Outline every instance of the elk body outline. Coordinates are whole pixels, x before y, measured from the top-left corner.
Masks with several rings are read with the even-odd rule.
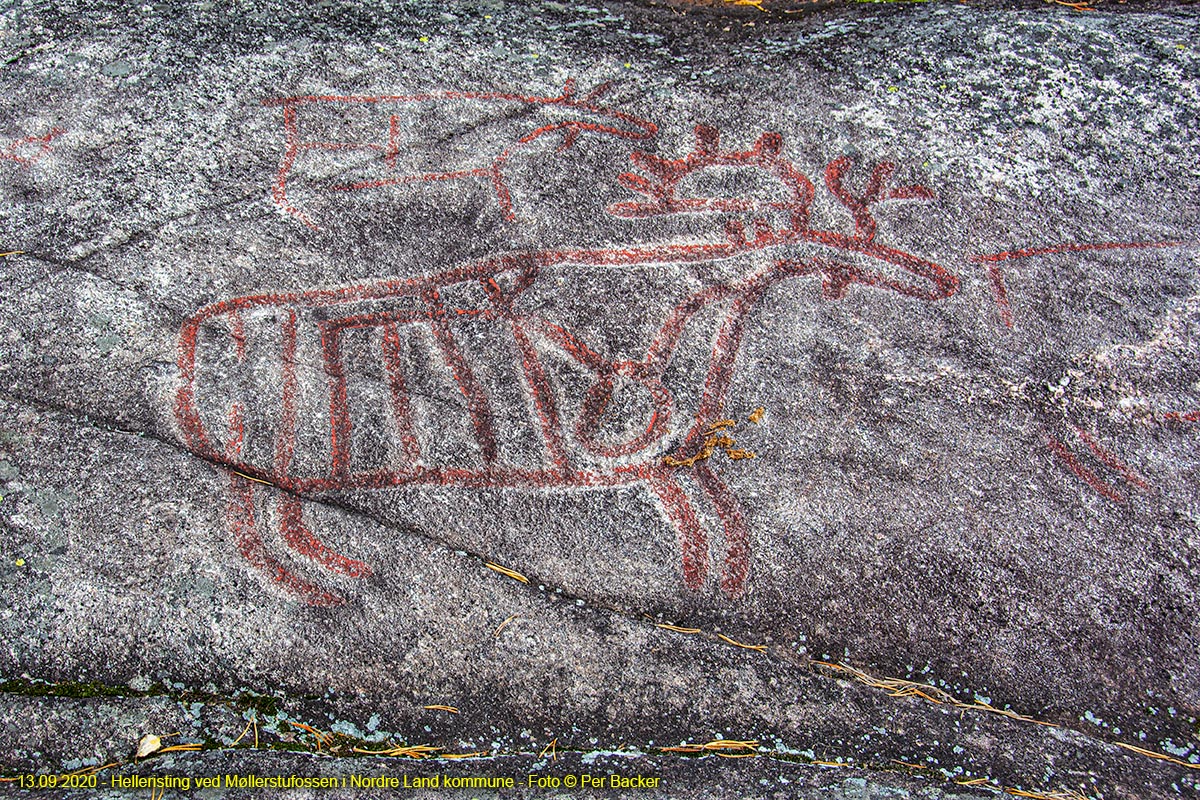
[[[7,146],[0,150],[0,160],[14,161],[27,169],[51,152],[51,141],[67,132],[64,128],[52,127],[46,134],[39,136],[32,135],[12,141]]]
[[[316,223],[303,211],[292,204],[288,194],[288,179],[302,153],[309,151],[366,151],[381,154],[386,169],[394,172],[400,148],[397,135],[397,115],[389,115],[387,135],[377,142],[341,141],[305,141],[300,133],[299,109],[308,106],[403,106],[422,103],[463,102],[484,107],[500,104],[512,104],[532,109],[555,109],[567,112],[568,119],[540,125],[506,143],[486,166],[410,174],[335,186],[338,191],[354,191],[406,184],[482,178],[490,183],[505,220],[516,219],[512,195],[502,170],[517,151],[550,134],[562,133],[564,138],[558,149],[562,151],[573,146],[582,133],[593,133],[634,141],[652,138],[658,129],[653,122],[601,104],[602,97],[614,87],[610,82],[603,83],[585,95],[576,94],[574,79],[568,79],[559,95],[551,97],[505,92],[444,91],[399,95],[312,95],[277,98],[264,101],[265,106],[283,107],[285,150],[272,190],[272,199],[278,207],[310,228],[317,228]]]
[[[625,173],[620,182],[649,200],[610,206],[610,214],[637,217],[685,213],[784,211],[788,221],[778,228],[763,218],[752,219],[752,239],[740,220],[727,220],[724,240],[611,248],[545,250],[496,256],[425,277],[379,281],[343,288],[237,297],[206,306],[186,321],[181,331],[176,416],[191,449],[233,468],[229,526],[242,556],[285,588],[313,604],[332,604],[342,599],[298,577],[269,554],[260,533],[256,490],[247,476],[268,481],[291,493],[281,500],[277,515],[280,535],[290,548],[333,571],[352,576],[369,574],[369,566],[331,551],[305,527],[298,496],[331,491],[420,485],[450,487],[557,489],[639,486],[649,489],[680,541],[684,584],[691,590],[702,586],[708,574],[708,535],[680,478],[686,471],[715,512],[723,532],[726,551],[720,584],[730,598],[743,593],[748,571],[748,530],[739,502],[709,462],[673,467],[663,458],[677,401],[663,379],[690,322],[709,307],[722,306],[696,410],[670,460],[677,463],[699,447],[707,427],[722,414],[747,318],[772,285],[793,277],[820,277],[825,298],[840,299],[854,282],[925,301],[949,298],[958,289],[957,279],[936,263],[876,242],[871,206],[888,199],[928,199],[933,194],[923,187],[902,187],[885,194],[894,166],[876,164],[862,192],[856,196],[844,183],[853,162],[841,157],[825,168],[825,184],[853,216],[854,234],[812,228],[809,212],[815,189],[782,155],[779,134],[764,134],[750,151],[721,151],[716,130],[698,125],[694,152],[674,161],[637,153],[631,159],[659,181]],[[639,360],[609,358],[560,323],[518,308],[518,301],[547,268],[568,265],[605,268],[714,262],[756,253],[812,245],[850,255],[852,259],[782,257],[742,280],[702,288],[674,306]],[[269,308],[280,312],[281,421],[270,468],[253,465],[242,454],[244,409],[237,401],[228,406],[227,439],[220,443],[202,421],[197,390],[197,350],[203,326],[225,324],[241,363],[247,356],[246,316]],[[397,344],[402,327],[415,325],[426,331],[463,399],[482,466],[470,469],[423,464]],[[502,327],[510,334],[546,458],[539,468],[507,464],[497,449],[494,408],[454,328],[481,322]],[[352,424],[342,346],[345,334],[379,330],[378,349],[392,398],[391,414],[406,462],[401,468],[354,469],[351,456]],[[291,475],[296,447],[296,361],[300,312],[321,311],[315,323],[329,406],[329,466],[323,475]],[[784,201],[678,197],[681,177],[712,166],[748,166],[765,171],[788,188]],[[619,380],[638,385],[648,400],[644,420],[617,441],[601,441],[600,422]],[[547,347],[592,375],[568,436],[559,399],[547,378],[545,355]],[[477,287],[484,301],[464,306],[448,303],[445,296],[467,286]],[[854,257],[896,267],[900,275],[862,267]]]

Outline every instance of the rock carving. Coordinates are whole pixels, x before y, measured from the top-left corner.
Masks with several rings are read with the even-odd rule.
[[[261,531],[272,523],[288,548],[333,572],[357,578],[372,572],[367,563],[336,553],[312,534],[304,519],[300,497],[335,491],[414,486],[566,491],[605,487],[645,487],[680,540],[683,584],[697,590],[708,578],[709,532],[698,509],[705,502],[719,522],[725,549],[719,585],[731,599],[744,592],[750,567],[749,533],[742,508],[712,460],[694,457],[723,414],[747,318],[772,286],[793,278],[819,278],[825,299],[842,299],[855,284],[930,303],[954,296],[959,279],[934,261],[877,241],[876,208],[895,201],[930,201],[934,192],[922,185],[893,185],[894,163],[873,164],[860,190],[849,186],[854,161],[837,157],[824,168],[824,186],[853,220],[853,232],[813,226],[814,183],[785,156],[781,134],[766,131],[745,151],[723,149],[717,129],[699,124],[692,150],[676,160],[638,151],[618,181],[636,197],[608,205],[608,214],[633,219],[686,214],[724,216],[723,232],[691,241],[505,253],[422,277],[378,280],[353,286],[235,297],[203,307],[184,323],[180,334],[176,418],[191,449],[232,469],[228,524],[241,556],[279,585],[312,605],[337,604],[345,599],[299,576],[270,553]],[[516,150],[550,133],[562,133],[564,150],[585,132],[638,142],[656,135],[656,124],[599,104],[608,84],[580,97],[570,81],[557,98],[500,93],[442,92],[419,95],[288,97],[266,103],[283,108],[286,149],[271,196],[280,208],[310,227],[316,223],[288,197],[288,179],[298,159],[315,150],[373,151],[383,177],[332,187],[342,191],[361,191],[388,185],[469,179],[487,180],[506,219],[516,216],[503,167]],[[742,278],[698,289],[671,308],[639,359],[610,356],[568,326],[522,302],[546,270],[560,265],[631,270],[650,265],[714,262],[758,254]],[[301,110],[349,105],[385,108],[442,102],[501,105],[563,112],[565,119],[535,126],[470,168],[397,175],[397,114],[390,114],[380,142],[306,141],[300,133]],[[413,405],[415,362],[434,364],[461,410],[465,455],[455,463],[442,463],[430,453],[435,433]],[[684,410],[665,376],[680,346],[710,308],[719,314],[695,408]],[[521,415],[538,452],[518,458],[501,446],[499,431],[514,418],[481,373],[498,352],[508,353],[524,396]],[[687,191],[685,179],[708,168],[752,169],[776,190],[774,197],[702,195]],[[973,261],[987,265],[1003,323],[1014,326],[1000,261],[1069,251],[1171,246],[1164,242],[1075,244],[974,256]],[[274,412],[247,422],[246,400],[222,401],[238,373],[264,369],[278,378]],[[1125,502],[1124,495],[1049,433],[1045,443],[1066,468],[1110,501]],[[386,411],[367,412],[371,394],[362,373],[347,368],[347,342],[367,351],[386,394]],[[1143,480],[1080,428],[1076,431],[1096,461],[1134,487],[1147,488]],[[356,444],[358,433],[370,425],[387,427],[390,446],[372,455]],[[320,442],[298,434],[320,407]],[[273,514],[255,482],[278,486]],[[475,343],[490,336],[504,342],[484,359]],[[584,377],[574,384],[553,377],[565,369]],[[250,452],[250,439],[272,443],[268,451]],[[321,367],[305,372],[303,352]]]

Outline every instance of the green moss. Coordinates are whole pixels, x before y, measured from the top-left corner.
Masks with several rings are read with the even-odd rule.
[[[21,679],[10,679],[0,683],[0,693],[34,697],[58,697],[81,698],[101,697],[146,696],[146,693],[139,693],[124,687],[114,687],[99,683],[70,682],[52,683],[37,680]]]
[[[5,694],[32,697],[46,697],[80,699],[100,697],[163,697],[181,702],[229,705],[242,710],[253,710],[263,717],[276,716],[279,712],[279,700],[275,697],[248,691],[231,696],[208,692],[170,689],[162,684],[154,684],[142,691],[123,685],[110,685],[97,682],[51,682],[35,679],[9,679],[0,681],[0,694]]]
[[[279,714],[279,701],[277,697],[247,692],[243,692],[227,702],[245,710],[254,710],[263,717],[273,717]]]

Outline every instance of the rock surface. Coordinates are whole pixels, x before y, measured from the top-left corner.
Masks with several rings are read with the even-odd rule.
[[[826,9],[491,2],[290,4],[12,2],[0,16],[0,484],[0,766],[15,789],[22,774],[94,771],[101,792],[124,797],[135,779],[197,776],[286,775],[356,777],[513,777],[516,788],[416,788],[414,796],[973,797],[1020,790],[1032,797],[1145,798],[1195,795],[1200,757],[1200,632],[1196,621],[1200,450],[1197,9],[1167,4],[1089,13],[1043,4],[849,5]],[[546,780],[617,774],[659,779],[655,787],[529,784],[530,773]],[[132,758],[142,736],[204,747]]]

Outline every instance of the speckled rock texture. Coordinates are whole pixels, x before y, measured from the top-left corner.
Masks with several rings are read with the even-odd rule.
[[[31,796],[54,774],[92,771],[55,791],[73,796],[192,795],[181,779],[221,776],[219,795],[365,796],[387,788],[361,779],[480,779],[400,790],[414,797],[971,798],[1006,792],[1056,799],[1195,797],[1200,764],[1197,598],[1200,542],[1200,318],[1197,125],[1200,10],[1192,4],[1101,4],[1087,13],[1058,4],[552,3],[110,3],[6,2],[0,26],[0,779]],[[328,791],[223,782],[224,775],[332,777]],[[148,733],[177,750],[132,758]]]

